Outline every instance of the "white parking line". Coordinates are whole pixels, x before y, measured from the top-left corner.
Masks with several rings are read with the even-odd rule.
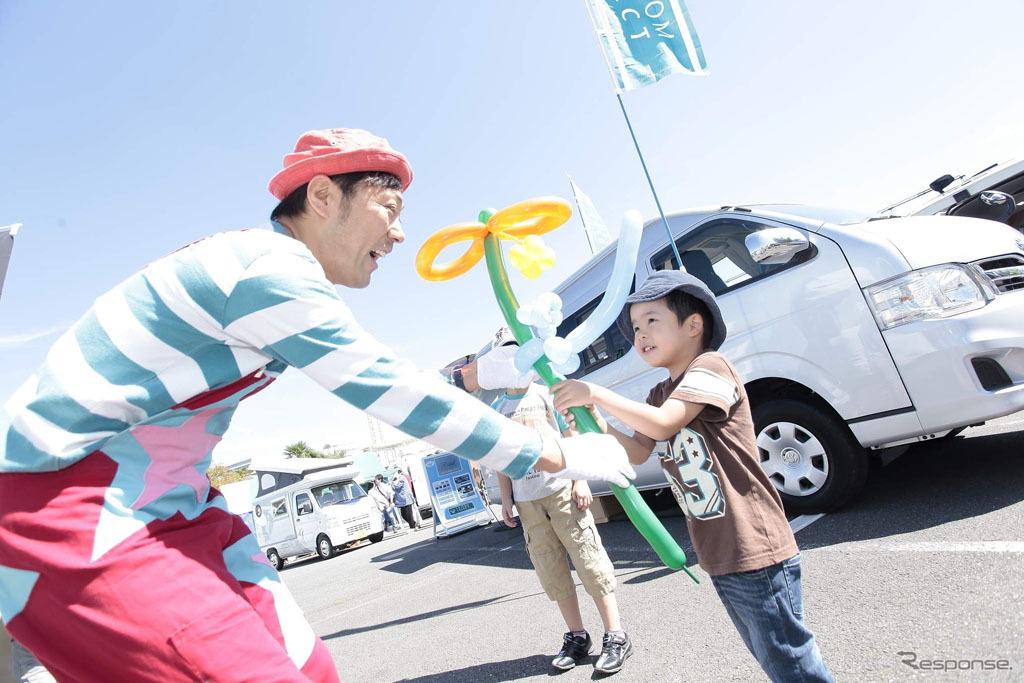
[[[793,533],[795,534],[799,531],[807,527],[824,517],[826,513],[818,513],[820,514],[806,515],[802,515],[791,520],[790,525]]]
[[[985,427],[994,427],[998,428],[1011,427],[1018,425],[1024,424],[1024,420],[1012,420],[1014,421],[1009,421],[992,424],[988,424],[970,428],[972,430],[977,430],[982,429]]]
[[[843,543],[831,546],[824,546],[812,549],[812,552],[830,551],[849,552],[913,552],[936,553],[1024,553],[1024,542],[1018,541],[968,541],[960,542],[952,541],[944,542],[940,541],[910,542],[868,542]]]

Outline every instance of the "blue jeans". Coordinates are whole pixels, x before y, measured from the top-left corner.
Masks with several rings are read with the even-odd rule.
[[[833,681],[832,677],[821,656],[813,634],[803,623],[800,554],[791,558],[766,568],[711,577],[712,583],[745,644],[772,681]]]

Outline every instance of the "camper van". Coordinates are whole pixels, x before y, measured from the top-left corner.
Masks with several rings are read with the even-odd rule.
[[[359,470],[352,465],[350,460],[326,459],[288,459],[272,465],[266,464],[253,468],[257,475],[258,492],[253,504],[252,512],[257,540],[268,559],[277,569],[282,568],[286,559],[316,552],[323,560],[332,557],[338,548],[367,538],[373,543],[381,541],[384,535],[383,519],[376,506],[358,484]]]
[[[821,512],[836,509],[861,490],[867,475],[870,452],[954,435],[966,427],[1024,409],[1024,238],[1009,226],[989,220],[944,216],[886,217],[792,205],[750,205],[686,211],[667,216],[684,268],[707,284],[717,297],[729,331],[721,352],[738,368],[750,400],[760,461],[791,512]],[[644,401],[651,387],[668,376],[664,369],[647,367],[614,325],[581,354],[581,367],[572,377],[603,385],[633,400]],[[563,338],[594,310],[604,293],[615,260],[613,243],[556,289],[563,301]],[[679,267],[660,218],[645,225],[634,277],[634,287],[657,270]],[[636,470],[638,489],[666,486],[655,457]],[[608,494],[607,485],[594,483],[594,495]],[[489,485],[493,501],[501,495]]]

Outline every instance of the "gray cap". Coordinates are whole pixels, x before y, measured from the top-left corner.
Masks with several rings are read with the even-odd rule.
[[[664,298],[672,290],[679,290],[697,299],[705,304],[711,316],[712,321],[705,321],[706,325],[711,324],[710,348],[717,351],[726,338],[727,330],[721,312],[714,295],[705,283],[689,273],[676,270],[666,270],[657,272],[647,279],[639,289],[627,298],[624,307],[617,320],[619,328],[632,345],[635,336],[630,318],[630,308],[632,304]]]

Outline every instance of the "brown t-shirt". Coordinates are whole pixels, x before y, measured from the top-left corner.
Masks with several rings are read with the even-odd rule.
[[[706,352],[695,358],[679,380],[664,380],[651,390],[646,402],[659,408],[666,400],[677,399],[705,405],[697,417],[668,441],[667,453],[659,454],[662,467],[676,498],[686,515],[687,524],[701,567],[711,575],[750,571],[773,565],[790,558],[798,552],[796,542],[784,512],[779,494],[759,464],[749,404],[742,381],[726,358],[717,352]]]

